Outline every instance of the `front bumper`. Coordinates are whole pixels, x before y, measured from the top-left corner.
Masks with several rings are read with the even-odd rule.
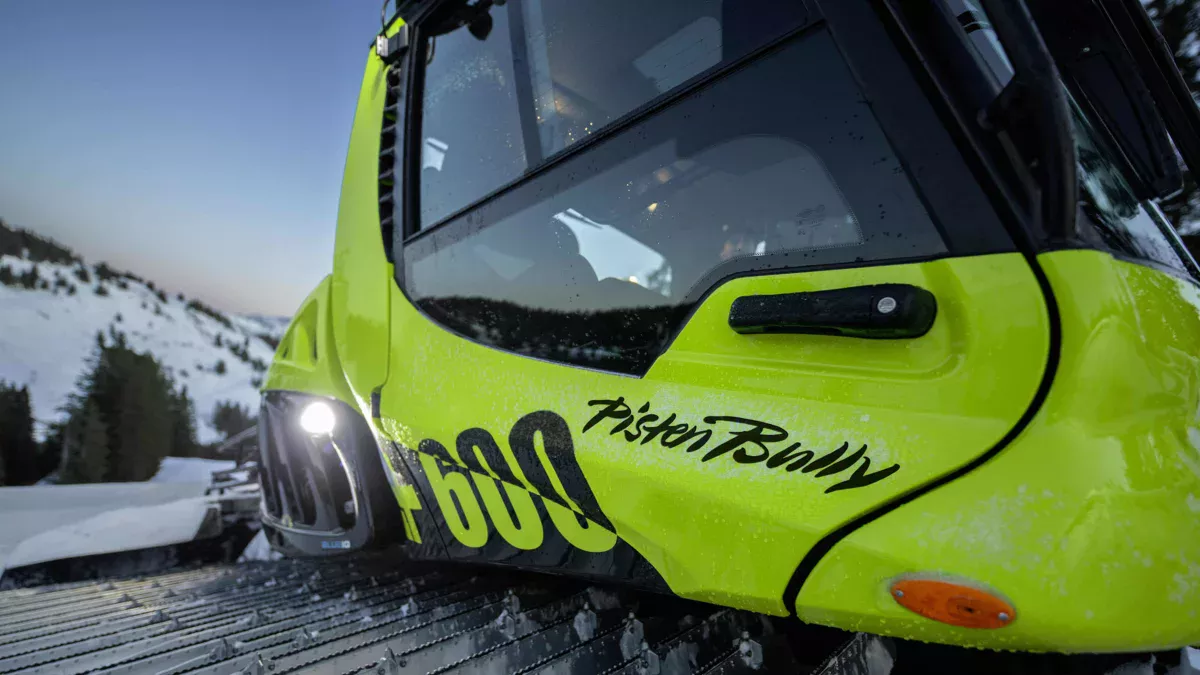
[[[377,442],[369,426],[355,408],[333,399],[290,391],[268,391],[263,393],[259,426],[261,455],[262,521],[272,545],[292,555],[330,555],[386,546],[393,541],[394,533],[403,531],[399,511],[380,462]],[[323,401],[335,411],[336,425],[329,435],[314,435],[304,431],[299,422],[301,412],[313,401]]]

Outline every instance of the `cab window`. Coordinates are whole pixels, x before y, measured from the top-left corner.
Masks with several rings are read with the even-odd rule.
[[[408,239],[403,248],[403,281],[407,294],[428,317],[465,338],[522,355],[631,375],[643,374],[668,344],[695,304],[722,279],[742,274],[926,257],[946,253],[946,247],[829,33],[820,26],[798,31],[765,52],[722,72],[720,63],[754,51],[755,44],[733,37],[728,25],[731,9],[757,6],[756,2],[712,3],[711,15],[696,17],[666,7],[692,8],[696,3],[652,3],[663,16],[673,16],[623,65],[621,78],[604,80],[613,67],[601,58],[578,59],[551,73],[552,89],[582,95],[602,112],[579,118],[565,102],[555,107],[564,123],[534,137],[483,133],[460,149],[459,160],[480,163],[479,172],[455,173],[452,154],[462,138],[445,126],[453,117],[474,115],[490,125],[505,112],[484,107],[456,110],[474,87],[495,95],[511,71],[491,69],[504,59],[488,56],[448,89],[442,78],[426,77],[421,217],[459,211]],[[601,126],[640,103],[714,67],[718,76],[665,105],[642,109],[617,132],[572,153],[573,129]],[[563,151],[558,161],[492,196],[484,194],[510,171],[527,171],[530,155]],[[497,19],[487,39],[480,42],[464,28],[435,39],[433,67],[453,37],[478,50],[505,28]],[[586,39],[619,45],[629,22],[604,23],[599,12]],[[720,35],[721,58],[699,57],[666,67],[688,45],[711,40]],[[456,190],[454,202],[427,202],[429,172],[445,173],[445,196]],[[530,15],[537,4],[545,21],[559,2],[527,0],[518,4]],[[580,16],[607,3],[570,1]],[[521,108],[521,87],[512,87],[513,107]],[[759,45],[775,40],[774,32],[758,32]],[[621,86],[601,91],[599,81],[619,81]],[[529,37],[505,44],[529,45]]]
[[[490,30],[464,28],[429,39],[424,77],[420,227],[424,229],[510,182],[557,153],[701,75],[738,58],[803,23],[806,13],[802,2],[694,0],[690,2],[517,0],[490,9]],[[451,2],[444,12],[451,13],[461,7]],[[444,15],[430,21],[448,20]]]

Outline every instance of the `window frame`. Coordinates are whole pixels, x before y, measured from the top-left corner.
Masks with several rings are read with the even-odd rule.
[[[1084,250],[1101,251],[1118,260],[1151,268],[1200,286],[1200,267],[1179,234],[1160,209],[1156,200],[1144,199],[1138,201],[1139,206],[1146,211],[1179,258],[1186,270],[1160,262],[1152,258],[1132,254],[1100,242],[1099,226],[1082,205],[1091,198],[1081,184],[1073,236],[1060,240],[1033,241],[1030,250],[1033,254],[1058,250]],[[994,58],[1007,63],[1007,56],[995,38],[988,53],[971,39],[974,31],[954,31],[953,36],[958,40],[957,51],[950,50],[930,60],[942,62],[956,55],[998,78],[986,95],[994,98],[1008,81],[990,65]],[[1089,113],[1090,108],[1076,98],[1064,81],[1062,85],[1071,101],[1074,112],[1093,126],[1105,127],[1103,123],[1092,119]],[[1099,147],[1102,152],[1109,155],[1113,153],[1112,140],[1106,132],[1089,136],[1090,142]],[[947,0],[942,0],[931,5],[933,12],[944,11],[957,22],[957,17]],[[950,94],[966,95],[966,100],[979,104],[979,100],[969,97],[984,95],[979,91],[961,92],[952,88]],[[1001,154],[992,151],[979,153],[982,158]],[[1075,133],[1076,141],[1084,133],[1076,124]],[[994,138],[981,139],[983,145],[994,144]],[[1013,224],[1018,228],[1026,228],[1019,219]],[[903,0],[884,0],[894,5],[900,4]],[[965,5],[978,4],[975,0],[963,0]],[[1000,178],[998,185],[1013,181]],[[1009,169],[1003,168],[997,176],[1003,176]],[[971,11],[982,12],[981,7],[975,6]],[[1080,168],[1080,183],[1084,171]]]

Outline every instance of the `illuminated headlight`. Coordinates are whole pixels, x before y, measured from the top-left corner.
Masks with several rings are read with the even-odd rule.
[[[315,401],[308,404],[302,412],[299,421],[301,426],[307,433],[315,435],[326,435],[331,434],[335,427],[336,421],[335,414],[331,406],[322,401]]]

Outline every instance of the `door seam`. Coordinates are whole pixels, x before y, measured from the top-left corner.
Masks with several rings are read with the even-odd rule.
[[[995,445],[966,464],[871,510],[842,525],[824,536],[808,550],[791,576],[783,592],[783,600],[789,616],[797,616],[796,603],[805,583],[821,560],[843,539],[855,531],[900,507],[979,468],[995,457],[1023,432],[1040,409],[1047,397],[1059,364],[1061,355],[1062,331],[1059,309],[1049,280],[1037,259],[1036,253],[1026,253],[1025,258],[1036,279],[1044,299],[1049,323],[1049,343],[1046,363],[1041,380],[1028,406],[1013,426]]]

